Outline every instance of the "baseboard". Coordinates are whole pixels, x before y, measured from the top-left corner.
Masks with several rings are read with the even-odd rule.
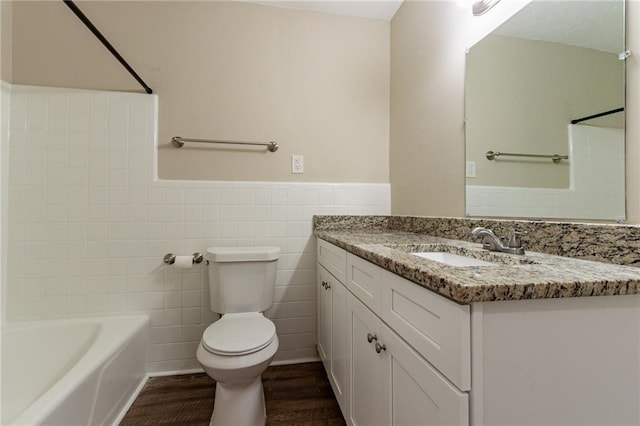
[[[178,370],[167,371],[163,371],[151,372],[146,375],[149,377],[159,377],[190,374],[204,373],[204,370],[200,368],[196,369]],[[274,366],[283,365],[299,364],[304,363],[317,362],[321,361],[319,357],[305,357],[307,358],[302,358],[283,360],[274,361],[270,364]]]
[[[161,371],[148,373],[149,378],[150,377],[160,377],[178,375],[195,374],[200,373],[204,373],[204,371],[201,367],[196,369],[179,370],[165,371]]]
[[[320,358],[316,356],[317,357],[310,357],[293,359],[283,360],[273,361],[270,365],[274,366],[283,365],[297,364],[315,362],[320,362],[321,360]]]
[[[117,426],[121,423],[125,416],[128,411],[131,407],[146,384],[150,377],[147,373],[142,379],[126,403],[123,407],[121,411],[115,419],[112,426]]]

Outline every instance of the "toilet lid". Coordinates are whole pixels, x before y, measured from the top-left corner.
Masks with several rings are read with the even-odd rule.
[[[260,313],[238,313],[234,314],[226,314],[220,319],[208,327],[203,334],[202,344],[205,349],[212,353],[222,355],[243,355],[252,353],[262,349],[271,343],[276,333],[275,324]]]

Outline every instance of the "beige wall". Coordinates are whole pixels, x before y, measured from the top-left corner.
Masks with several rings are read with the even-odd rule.
[[[466,56],[466,160],[476,162],[476,178],[467,178],[467,184],[476,185],[547,188],[568,188],[570,184],[569,173],[569,162],[554,163],[548,159],[501,158],[495,162],[487,160],[486,151],[540,154],[568,154],[568,124],[573,119],[624,106],[624,63],[614,54],[581,47],[501,36],[490,35],[474,45]],[[624,128],[624,114],[615,114],[588,121],[588,125],[603,127]]]
[[[11,58],[12,44],[12,3],[7,1],[0,1],[0,80],[7,82],[12,82],[11,68],[12,64]]]
[[[335,182],[389,182],[389,23],[377,20],[336,16],[233,2],[93,2],[77,2],[85,13],[130,63],[159,97],[159,177],[170,179]],[[134,91],[142,90],[137,84],[61,2],[21,2],[14,4],[13,31],[13,81],[20,84]],[[169,145],[171,136],[254,141],[277,141],[281,148],[274,154],[254,149],[245,153],[229,147],[190,144],[179,150]],[[304,154],[305,174],[291,175],[291,154]]]
[[[464,216],[464,131],[463,127],[464,101],[464,39],[460,36],[464,30],[462,8],[455,2],[431,1],[411,1],[403,3],[391,23],[391,93],[390,176],[393,214],[442,215]]]

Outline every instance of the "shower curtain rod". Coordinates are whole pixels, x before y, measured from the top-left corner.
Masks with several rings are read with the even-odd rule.
[[[62,0],[96,37],[123,66],[138,82],[144,89],[147,94],[153,94],[152,90],[133,69],[102,34],[93,24],[89,19],[78,7],[72,0]]]
[[[596,114],[584,117],[577,119],[571,120],[571,124],[575,124],[588,120],[604,116],[624,111],[624,107],[623,107],[615,109]]]

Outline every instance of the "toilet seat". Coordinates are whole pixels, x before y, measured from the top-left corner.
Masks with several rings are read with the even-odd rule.
[[[202,338],[202,345],[208,352],[219,355],[228,356],[234,356],[250,354],[259,351],[269,345],[273,340],[276,335],[276,328],[272,321],[266,318],[261,313],[255,312],[250,313],[242,313],[226,314],[217,321],[209,326],[205,331]]]

